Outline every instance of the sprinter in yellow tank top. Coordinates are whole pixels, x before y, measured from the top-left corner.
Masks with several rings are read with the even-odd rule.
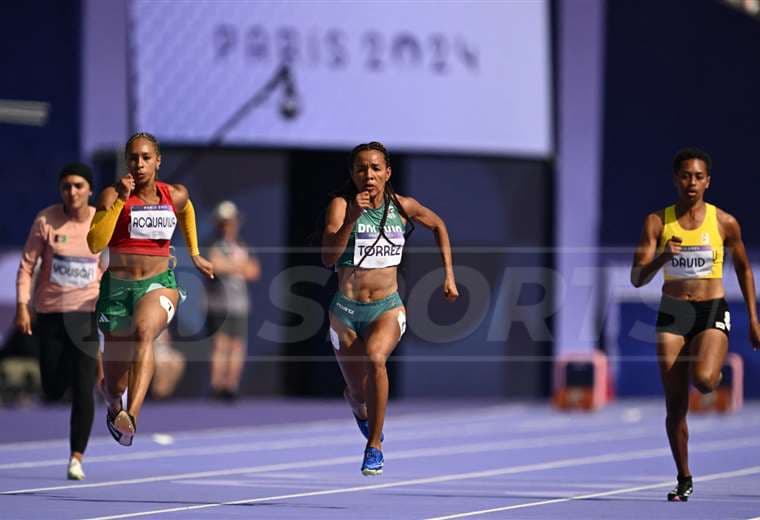
[[[708,154],[695,148],[680,150],[673,160],[673,180],[678,196],[676,204],[647,215],[632,266],[631,281],[635,288],[647,284],[660,268],[664,269],[665,279],[657,322],[657,354],[666,400],[666,429],[671,449],[678,472],[677,485],[668,495],[669,501],[687,501],[693,490],[691,473],[688,464],[688,429],[686,420],[690,379],[700,392],[708,393],[716,389],[722,378],[721,370],[728,348],[728,338],[731,326],[730,314],[725,300],[722,273],[725,246],[731,254],[736,275],[746,303],[750,325],[750,341],[755,349],[760,348],[760,326],[757,315],[755,285],[751,268],[742,239],[739,223],[733,216],[704,201],[704,194],[710,184],[711,160]]]

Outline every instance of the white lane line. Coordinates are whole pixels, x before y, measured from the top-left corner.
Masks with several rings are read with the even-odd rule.
[[[169,513],[191,511],[233,505],[240,505],[308,497],[342,494],[356,492],[453,481],[477,478],[483,478],[536,471],[571,467],[603,463],[629,461],[670,455],[669,449],[659,448],[585,457],[580,457],[535,464],[517,466],[506,468],[407,480],[390,483],[323,490],[314,492],[307,492],[205,504],[162,509],[90,518],[84,520],[111,520]],[[726,446],[733,441],[739,441],[744,447],[748,445],[760,445],[760,440],[752,441],[742,438],[740,439],[726,439],[720,442],[706,443],[699,447],[699,451],[719,451],[735,449],[736,445]],[[748,472],[746,474],[760,473],[760,466],[754,466],[734,473]],[[568,499],[557,499],[564,502]],[[664,485],[658,482],[657,486]]]
[[[355,445],[360,433],[353,427],[347,429],[344,424],[341,430],[349,433],[325,435],[316,437],[309,436],[283,440],[263,441],[250,440],[240,443],[197,447],[156,449],[134,452],[128,454],[89,456],[85,459],[86,465],[105,462],[123,462],[192,456],[217,455],[264,451],[309,448],[325,446]],[[429,439],[439,439],[450,437],[474,436],[494,433],[494,424],[484,425],[456,426],[426,430],[418,429],[414,432],[398,433],[394,434],[394,441]],[[59,466],[68,462],[68,457],[33,461],[24,461],[0,464],[0,470],[7,470]]]
[[[344,429],[349,419],[329,419],[327,420],[257,426],[244,426],[204,429],[183,433],[171,431],[159,433],[170,433],[176,441],[195,440],[219,440],[231,437],[243,437],[253,442],[255,436],[272,434],[283,435],[299,435],[323,433],[335,429]],[[449,423],[461,422],[468,424],[479,421],[514,419],[527,409],[525,405],[516,404],[512,405],[496,405],[471,409],[456,409],[452,411],[422,412],[415,413],[405,412],[391,418],[395,432],[400,428],[415,428],[429,424],[438,424],[442,421]],[[0,444],[0,452],[35,451],[48,448],[68,448],[68,439],[31,441]],[[524,419],[510,424],[514,431],[541,431],[550,426],[557,427],[557,417],[551,414],[551,408],[547,407],[548,417],[528,419],[531,414],[526,414]],[[720,417],[721,428],[750,426],[760,424],[760,415],[749,415],[746,407],[740,416]],[[610,409],[609,416],[598,417],[609,410],[603,410],[594,417],[594,427],[620,424],[619,414]],[[695,417],[691,419],[690,428],[695,431],[703,424],[707,430],[707,425],[717,424],[717,420],[709,417]],[[90,438],[89,447],[108,445],[112,446],[114,442],[109,435]],[[661,406],[644,403],[638,407],[645,410],[649,413],[656,413],[659,419]],[[562,417],[564,423],[578,424],[578,417]]]
[[[671,480],[633,487],[624,488],[603,492],[594,493],[562,498],[539,501],[481,510],[428,518],[425,520],[449,520],[526,508],[562,503],[571,501],[582,500],[630,493],[640,491],[665,487],[669,487],[673,485],[673,480]],[[699,482],[753,475],[760,473],[760,466],[753,466],[738,470],[726,472],[717,473],[695,478],[694,480]]]
[[[540,448],[578,444],[606,442],[617,442],[622,439],[640,438],[651,433],[644,428],[627,428],[623,430],[605,431],[571,435],[565,434],[504,441],[460,444],[434,448],[420,448],[395,452],[392,457],[399,460],[437,456],[456,455],[505,450]],[[351,456],[290,463],[281,463],[259,466],[148,477],[127,480],[72,484],[30,489],[22,489],[0,492],[0,495],[32,493],[70,489],[96,488],[163,481],[225,476],[249,473],[255,473],[327,466],[349,462],[356,463],[359,458]]]
[[[252,439],[237,443],[225,443],[221,445],[181,448],[169,448],[157,449],[148,442],[142,446],[135,446],[143,449],[120,454],[87,456],[86,465],[101,463],[126,462],[164,458],[176,458],[188,456],[215,456],[229,454],[303,448],[352,444],[356,441],[358,433],[338,435],[333,434],[317,437],[307,435],[309,423],[304,423],[299,431],[302,435],[297,438],[272,441],[263,441]],[[531,419],[514,423],[508,422],[495,425],[491,422],[482,423],[475,420],[470,424],[456,426],[446,425],[427,430],[417,426],[406,431],[394,421],[394,430],[393,441],[418,441],[422,439],[439,439],[449,437],[470,437],[485,434],[492,436],[514,433],[527,433],[535,429],[542,431],[546,425],[553,424],[554,418],[542,420]],[[35,461],[20,461],[0,464],[0,471],[62,466],[68,462],[67,458],[49,458]],[[735,427],[748,427],[754,422],[760,423],[760,417],[757,421],[743,422],[721,426],[724,432]],[[690,426],[693,433],[711,429],[711,425],[698,423]],[[354,431],[355,426],[346,430],[346,421],[340,421],[341,431]],[[596,423],[592,425],[597,429],[607,423]],[[175,436],[175,443],[184,437]],[[618,431],[610,431],[609,435],[616,435]],[[619,421],[614,421],[613,425],[620,425]],[[113,440],[109,438],[109,445],[113,445]],[[627,428],[623,431],[638,431]],[[643,423],[636,428],[646,427]],[[577,432],[573,436],[585,433]]]
[[[251,440],[241,443],[197,447],[156,449],[133,452],[128,454],[88,456],[86,460],[87,465],[105,462],[132,462],[132,461],[191,456],[218,455],[262,451],[296,449],[326,446],[337,446],[356,443],[358,433],[352,426],[350,434],[321,436],[270,441],[261,441]],[[434,429],[417,428],[406,432],[395,430],[393,437],[394,442],[440,439],[451,437],[465,437],[505,435],[515,434],[515,428],[491,423],[476,423],[468,425],[438,427]],[[0,470],[11,470],[59,466],[67,463],[69,458],[57,458],[32,461],[22,461],[0,464]],[[342,431],[350,431],[343,426]],[[617,432],[610,432],[611,436]]]
[[[347,410],[347,419],[334,419],[259,426],[254,427],[246,426],[204,429],[185,433],[169,432],[176,441],[204,439],[214,440],[229,437],[277,434],[281,435],[315,433],[345,428],[348,423],[354,424]],[[510,418],[524,411],[525,407],[521,405],[501,405],[461,410],[413,413],[407,412],[391,417],[395,428],[415,428],[429,424],[438,424],[442,421],[450,423],[462,422],[468,424],[479,421]],[[68,447],[70,441],[62,439],[58,440],[32,441],[0,444],[0,451],[12,451],[35,450],[46,448]],[[544,419],[524,419],[531,424],[519,427],[527,430],[540,429],[554,419],[548,417]],[[109,435],[91,438],[89,445],[113,445],[114,441]]]
[[[86,461],[87,465],[104,462],[127,462],[158,458],[184,457],[190,455],[217,455],[276,449],[293,449],[332,445],[334,446],[352,443],[356,440],[357,434],[331,435],[319,437],[309,436],[309,425],[314,423],[306,423],[298,429],[299,438],[273,441],[263,441],[251,438],[239,443],[226,443],[222,446],[217,445],[186,448],[156,448],[145,438],[146,443],[141,446],[142,450],[130,450],[130,454],[87,456]],[[440,424],[431,429],[425,429],[426,424],[409,426],[408,421],[399,423],[395,419],[393,441],[418,441],[422,439],[437,439],[452,437],[474,436],[488,434],[489,436],[528,433],[532,431],[545,431],[547,424],[556,425],[556,419],[546,418],[547,422],[532,420],[515,422],[502,421],[495,425],[491,422],[484,422],[475,417],[464,425]],[[0,471],[60,466],[68,462],[67,458],[48,458],[40,460],[11,462],[0,464]],[[347,421],[340,421],[341,432],[355,431],[355,426],[346,429]],[[177,435],[173,437],[175,444],[180,444],[186,437]],[[587,425],[597,428],[607,426],[606,421]],[[696,426],[691,430],[697,432],[701,430]],[[619,421],[612,421],[612,425],[619,425]],[[113,440],[109,438],[108,445],[113,445]]]

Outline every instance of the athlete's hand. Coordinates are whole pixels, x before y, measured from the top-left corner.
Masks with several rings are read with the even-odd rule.
[[[196,255],[191,257],[191,259],[196,269],[209,278],[214,280],[214,273],[213,264],[209,261],[200,255]]]
[[[119,197],[126,201],[129,197],[131,193],[135,188],[135,182],[133,177],[131,174],[127,174],[119,179],[114,186],[117,191]]]
[[[30,313],[26,304],[18,304],[17,307],[15,321],[15,325],[19,331],[23,334],[28,335],[32,335],[31,321],[31,317]]]
[[[681,238],[677,236],[673,236],[666,242],[663,253],[664,256],[669,259],[672,258],[680,253],[682,248],[681,246],[682,242]]]
[[[751,321],[750,324],[749,337],[750,335],[750,341],[752,345],[754,350],[760,350],[760,322],[756,321]]]
[[[353,222],[357,220],[366,208],[371,208],[369,191],[364,191],[357,193],[354,200],[349,206],[347,214],[349,221]]]
[[[451,302],[453,302],[457,299],[459,295],[455,280],[453,276],[445,278],[447,279],[444,282],[443,290],[445,298]]]

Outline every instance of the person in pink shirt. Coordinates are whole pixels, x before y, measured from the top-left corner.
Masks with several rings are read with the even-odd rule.
[[[70,480],[82,480],[85,476],[81,464],[90,434],[94,415],[93,389],[102,369],[99,359],[97,326],[95,319],[95,309],[103,267],[100,262],[100,255],[91,253],[86,238],[96,208],[89,205],[89,199],[92,194],[92,174],[90,168],[80,163],[71,163],[64,166],[59,175],[59,190],[62,202],[43,209],[34,220],[23,251],[17,275],[17,303],[15,325],[22,333],[31,335],[33,326],[32,313],[36,313],[34,331],[40,339],[40,368],[43,391],[47,400],[59,400],[70,387],[72,402],[70,425],[70,456],[67,475]],[[39,261],[41,267],[33,290],[33,274]]]

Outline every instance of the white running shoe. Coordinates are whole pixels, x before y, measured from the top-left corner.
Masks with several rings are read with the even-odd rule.
[[[81,463],[77,458],[71,457],[69,462],[67,474],[67,478],[70,480],[83,480],[85,477]]]

